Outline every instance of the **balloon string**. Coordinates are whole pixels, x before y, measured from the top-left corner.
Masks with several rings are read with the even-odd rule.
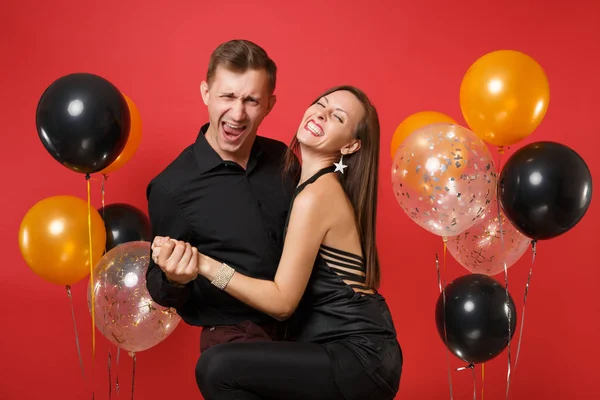
[[[84,381],[86,378],[84,368],[83,361],[81,353],[79,340],[78,336],[78,332],[74,310],[70,285],[66,285],[67,294],[68,296],[71,308],[72,318],[74,328],[75,336],[75,340],[76,346],[80,367]]]
[[[473,381],[473,400],[476,400],[476,395],[477,391],[476,390],[476,377],[474,364],[470,363],[472,364],[470,364],[466,366],[457,368],[456,371],[460,371],[468,369],[471,369],[472,373]]]
[[[120,349],[121,348],[117,347],[117,352],[116,363],[117,369],[115,375],[115,389],[118,395],[119,393],[120,395],[119,377],[118,379],[119,367],[120,353]]]
[[[106,222],[105,213],[105,183],[108,178],[108,177],[105,173],[101,182],[101,194],[102,214],[102,220]],[[106,253],[108,244],[109,243],[105,242],[105,246],[103,254]]]
[[[112,398],[112,388],[111,369],[111,354],[109,349],[108,354],[108,399],[111,400]]]
[[[508,300],[509,298],[508,272],[507,271],[506,259],[504,255],[503,264],[506,293],[506,303],[508,322],[508,334],[507,357],[507,375],[506,398],[508,400],[509,396],[511,372],[511,311]],[[498,182],[496,197],[501,242],[503,254],[505,254],[505,246],[503,228],[501,215],[500,186]],[[501,145],[498,149],[498,171],[501,171],[501,166],[502,156],[505,152],[503,147]]]
[[[475,368],[473,367],[471,371],[472,372],[473,380],[473,400],[476,400],[476,395],[477,391],[476,384],[476,377]]]
[[[102,206],[104,209],[105,205],[105,183],[107,179],[107,175],[103,175],[104,178],[103,179],[101,182],[101,196]],[[104,213],[103,216],[104,218]]]
[[[104,211],[105,205],[105,183],[108,177],[106,176],[108,175],[103,175],[103,178],[101,182],[101,195],[102,213],[103,211],[102,217],[104,221],[105,218],[105,209]]]
[[[133,358],[132,377],[132,385],[131,400],[134,400],[134,387],[135,379],[136,361],[136,355],[135,353],[131,353],[132,358]]]
[[[442,282],[439,265],[439,260],[437,252],[436,254],[436,268],[438,280],[438,285],[440,292],[442,295],[443,304],[444,326],[444,335],[445,343],[449,342],[448,341],[447,337],[446,324],[446,308],[445,285],[445,281],[442,288]],[[445,350],[445,355],[447,367],[449,387],[450,396],[450,400],[453,400],[453,389],[451,373],[449,354],[449,350]]]
[[[537,241],[533,239],[531,243],[532,253],[532,259],[531,266],[529,271],[525,289],[524,296],[524,301],[522,309],[521,318],[521,323],[518,343],[516,356],[514,368],[515,372],[518,363],[521,345],[524,324],[526,303],[527,301],[528,292],[531,280],[533,266],[535,261],[537,250]]]
[[[481,400],[485,399],[484,398],[484,369],[485,363],[482,363],[481,366],[481,379],[482,383],[481,394]]]
[[[507,364],[506,399],[508,400],[509,396],[511,372],[511,310],[509,304],[509,288],[506,256],[504,256],[502,262],[503,260],[504,275],[505,281],[506,303],[505,305],[508,319],[508,334],[507,357],[508,359]],[[501,212],[500,197],[500,184],[497,187],[497,209],[501,242],[502,250],[502,254],[505,254],[505,245]],[[499,154],[499,165],[500,163],[500,158],[502,153]]]
[[[91,192],[90,175],[86,174],[87,189],[88,221],[88,229],[89,251],[90,275],[91,314],[92,324],[92,398],[94,398],[93,383],[94,372],[95,356],[95,301],[93,271],[94,267],[93,262],[92,231],[91,220]]]

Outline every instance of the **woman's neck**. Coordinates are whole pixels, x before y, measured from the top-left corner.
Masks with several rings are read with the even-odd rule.
[[[299,184],[301,184],[310,178],[321,169],[332,166],[337,161],[335,157],[329,156],[325,156],[321,154],[315,154],[315,153],[301,147],[300,148],[302,164],[300,179]]]

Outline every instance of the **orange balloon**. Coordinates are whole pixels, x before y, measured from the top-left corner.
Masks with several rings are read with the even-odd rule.
[[[539,126],[547,111],[549,100],[549,85],[547,77],[541,66],[531,57],[521,52],[510,50],[501,50],[489,53],[483,56],[470,66],[462,81],[460,89],[460,104],[463,115],[470,129],[486,142],[500,147],[513,145],[528,136]]]
[[[137,150],[141,142],[142,132],[142,125],[139,111],[133,101],[127,96],[123,94],[129,108],[131,125],[128,140],[124,148],[121,153],[114,162],[101,171],[98,172],[105,175],[114,172],[121,168],[124,165],[131,159]]]
[[[452,118],[442,113],[434,111],[422,111],[411,115],[403,120],[396,129],[391,142],[391,148],[390,148],[392,160],[394,159],[397,150],[407,137],[416,130],[430,124],[437,123],[447,123],[458,124]]]
[[[19,246],[23,257],[30,268],[38,275],[49,282],[60,285],[72,285],[86,277],[90,272],[90,261],[88,227],[88,204],[80,198],[62,195],[47,198],[36,203],[26,214],[22,221],[19,231]],[[98,262],[104,253],[106,241],[106,233],[104,223],[99,213],[91,207],[92,261],[94,265]]]

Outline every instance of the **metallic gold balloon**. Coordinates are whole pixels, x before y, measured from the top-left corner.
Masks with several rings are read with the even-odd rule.
[[[392,185],[395,197],[408,216],[419,225],[430,232],[443,237],[455,236],[472,226],[487,209],[495,193],[497,174],[491,154],[484,142],[472,132],[458,125],[442,123],[427,126],[412,133],[399,148],[392,166]]]
[[[91,269],[88,226],[88,207],[87,202],[77,197],[62,195],[47,198],[36,203],[25,215],[19,228],[19,246],[23,257],[29,267],[38,275],[49,282],[60,285],[73,285],[89,275]],[[103,220],[99,214],[94,208],[90,208],[92,245],[92,261],[95,265],[105,251],[106,233]]]
[[[174,309],[163,307],[153,301],[146,287],[146,274],[150,257],[150,242],[136,241],[122,244],[107,252],[94,269],[94,287],[95,323],[99,330],[110,342],[124,350],[135,353],[146,350],[158,344],[164,340],[175,330],[181,319]],[[91,291],[88,284],[88,305],[91,313]]]
[[[472,131],[485,141],[497,146],[510,146],[530,135],[540,124],[546,113],[549,101],[549,85],[547,77],[541,66],[531,57],[521,52],[510,50],[501,50],[489,53],[476,60],[470,67],[463,78],[460,89],[460,105],[465,120]]]
[[[531,240],[519,232],[510,222],[501,209],[499,220],[497,198],[495,197],[485,213],[481,216],[476,224],[464,232],[448,239],[447,245],[448,251],[462,266],[472,273],[477,273],[491,276],[504,272],[504,262],[508,269],[517,262],[529,248]]]
[[[442,113],[434,111],[421,111],[413,114],[404,119],[398,126],[395,131],[391,143],[390,149],[392,161],[394,158],[397,150],[404,140],[413,132],[427,125],[435,123],[443,123],[441,122],[457,124],[452,118]]]

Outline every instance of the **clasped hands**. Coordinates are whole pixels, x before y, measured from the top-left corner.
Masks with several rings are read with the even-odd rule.
[[[160,267],[169,281],[177,284],[184,285],[196,279],[200,275],[207,277],[210,273],[211,269],[217,261],[198,252],[197,248],[185,242],[166,237],[156,236],[151,245],[153,261]]]

